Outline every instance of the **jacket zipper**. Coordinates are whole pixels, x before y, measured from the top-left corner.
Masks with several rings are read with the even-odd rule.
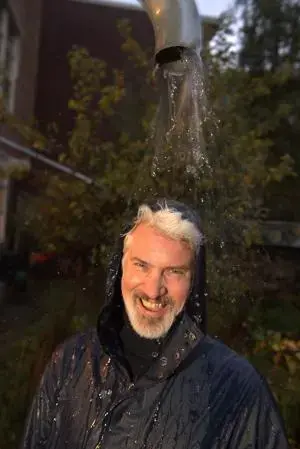
[[[126,393],[124,393],[124,396],[112,405],[109,411],[105,412],[102,426],[99,438],[99,442],[97,444],[94,449],[105,449],[104,440],[106,433],[106,429],[110,427],[109,426],[111,421],[111,416],[113,412],[122,402],[131,397],[133,396],[129,395],[128,396],[128,392],[132,390],[135,384],[131,382],[127,388]]]

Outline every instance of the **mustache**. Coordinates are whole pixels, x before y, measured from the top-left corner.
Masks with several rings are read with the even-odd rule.
[[[134,299],[138,300],[142,300],[153,302],[163,303],[164,306],[169,305],[173,305],[173,302],[171,298],[167,295],[165,295],[159,296],[154,299],[151,298],[147,295],[141,292],[135,292],[134,295]]]

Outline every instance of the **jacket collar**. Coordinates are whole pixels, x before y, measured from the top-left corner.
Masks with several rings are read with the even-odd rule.
[[[138,381],[138,383],[149,384],[167,379],[175,373],[184,363],[188,362],[189,357],[193,350],[203,338],[203,334],[199,327],[189,316],[186,312],[183,312],[166,337],[161,341],[160,351],[152,354],[153,361],[148,370]],[[106,308],[100,316],[98,322],[98,337],[102,348],[105,354],[126,370],[127,364],[123,351],[119,334],[123,324],[123,308],[119,306],[119,309],[113,311]]]

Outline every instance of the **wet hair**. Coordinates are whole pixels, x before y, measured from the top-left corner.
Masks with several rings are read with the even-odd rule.
[[[166,203],[161,203],[159,210],[153,211],[148,205],[144,204],[140,206],[132,228],[125,234],[123,252],[126,252],[130,243],[132,237],[132,233],[141,223],[146,224],[156,229],[164,235],[175,240],[180,240],[188,244],[196,256],[203,241],[203,236],[200,230],[196,226],[195,224],[188,220],[183,218],[181,212],[168,207]]]

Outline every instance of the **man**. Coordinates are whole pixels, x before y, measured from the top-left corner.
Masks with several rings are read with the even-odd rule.
[[[32,406],[22,446],[23,449],[126,449],[287,449],[288,445],[283,426],[275,404],[265,382],[249,363],[220,342],[214,340],[205,334],[204,255],[204,243],[199,221],[195,213],[183,204],[166,200],[140,207],[135,221],[121,237],[108,272],[106,302],[99,318],[97,330],[75,336],[60,346],[47,367]]]

